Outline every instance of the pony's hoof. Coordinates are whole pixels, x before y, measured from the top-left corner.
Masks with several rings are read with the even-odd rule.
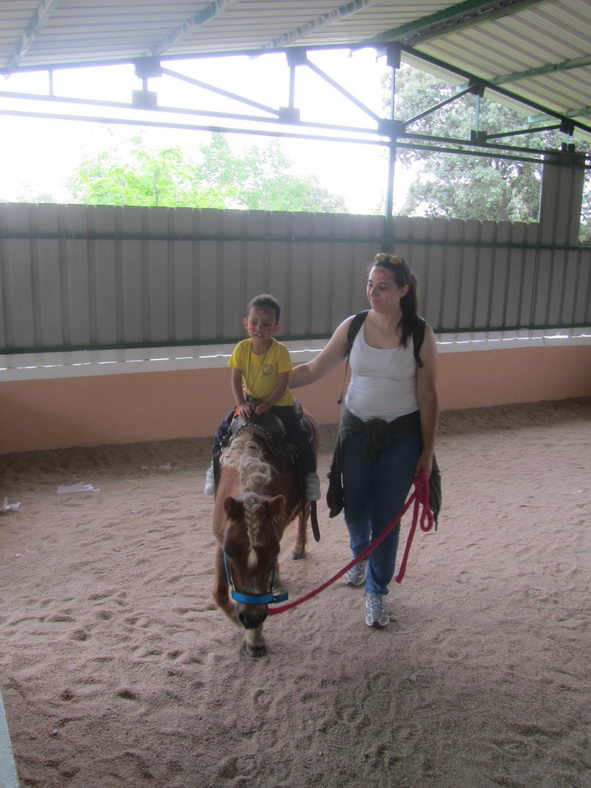
[[[259,658],[266,655],[266,645],[255,645],[245,644],[244,648],[248,656],[255,658]]]
[[[302,547],[294,547],[291,556],[293,560],[297,560],[301,559],[305,557],[305,549]]]

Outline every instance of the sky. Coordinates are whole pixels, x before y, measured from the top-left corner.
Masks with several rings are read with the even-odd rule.
[[[1,173],[0,200],[29,200],[31,195],[50,194],[57,200],[66,200],[68,194],[65,184],[82,159],[140,134],[148,147],[180,146],[191,158],[198,158],[198,146],[212,139],[210,133],[191,130],[159,129],[138,126],[23,117],[2,115],[0,158]],[[386,153],[382,146],[284,139],[280,144],[299,174],[313,174],[326,189],[343,197],[351,213],[373,213],[380,207],[386,189]],[[288,70],[284,55],[274,54],[256,58],[241,57],[162,63],[168,68],[271,106],[286,106],[288,102]],[[351,54],[346,51],[308,53],[311,60],[380,116],[385,116],[383,78],[389,71],[384,58],[377,58],[373,48]],[[372,119],[306,68],[297,68],[295,105],[301,109],[301,120],[374,127]],[[125,102],[142,86],[129,65],[88,69],[65,69],[54,72],[54,90],[56,94]],[[166,76],[149,80],[148,88],[157,92],[159,105],[182,107],[198,106],[253,115],[253,109]],[[12,76],[0,81],[0,92],[39,92],[47,86],[47,73],[40,72]],[[0,109],[72,113],[63,105],[32,102],[3,95],[0,99]],[[236,153],[253,145],[266,145],[273,138],[232,134],[228,138]],[[177,115],[174,119],[181,122],[203,125],[230,125],[224,119]],[[395,207],[403,202],[409,175],[399,169],[396,182]],[[109,110],[105,112],[112,117],[138,118],[137,112]],[[73,114],[94,115],[97,110],[80,107]]]

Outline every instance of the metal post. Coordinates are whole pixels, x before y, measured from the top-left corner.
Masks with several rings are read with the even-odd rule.
[[[292,109],[295,107],[295,75],[296,69],[295,65],[290,65],[289,86],[289,108]]]
[[[384,222],[384,251],[389,252],[393,251],[394,237],[393,204],[397,147],[395,132],[392,128],[390,135],[390,142],[388,148],[387,182],[385,211]],[[387,50],[387,62],[391,69],[392,78],[390,100],[390,121],[395,121],[396,69],[400,67],[400,50],[398,46],[394,45],[390,45]]]
[[[387,184],[384,232],[384,251],[389,252],[393,250],[394,237],[393,206],[393,197],[395,173],[396,153],[396,143],[393,138],[389,144],[388,151]]]

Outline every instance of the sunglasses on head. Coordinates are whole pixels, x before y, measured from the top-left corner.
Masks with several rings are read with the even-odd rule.
[[[374,259],[375,263],[386,263],[392,265],[403,264],[406,262],[404,258],[392,255],[385,253],[378,253]]]

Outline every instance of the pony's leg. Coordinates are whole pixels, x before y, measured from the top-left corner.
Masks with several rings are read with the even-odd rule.
[[[218,546],[215,563],[215,574],[213,592],[213,596],[214,600],[218,606],[234,623],[239,625],[236,613],[236,607],[230,598],[228,583],[225,571],[223,559],[223,553],[220,547]]]
[[[274,565],[274,589],[278,591],[284,591],[285,587],[281,575],[279,558],[277,558]]]
[[[296,560],[304,557],[306,550],[306,538],[307,524],[310,508],[310,503],[306,502],[302,507],[298,516],[298,521],[296,535],[296,540],[292,552],[292,559]]]
[[[266,655],[266,647],[264,638],[262,633],[263,625],[256,628],[245,630],[244,647],[247,654],[252,657],[257,658]]]

